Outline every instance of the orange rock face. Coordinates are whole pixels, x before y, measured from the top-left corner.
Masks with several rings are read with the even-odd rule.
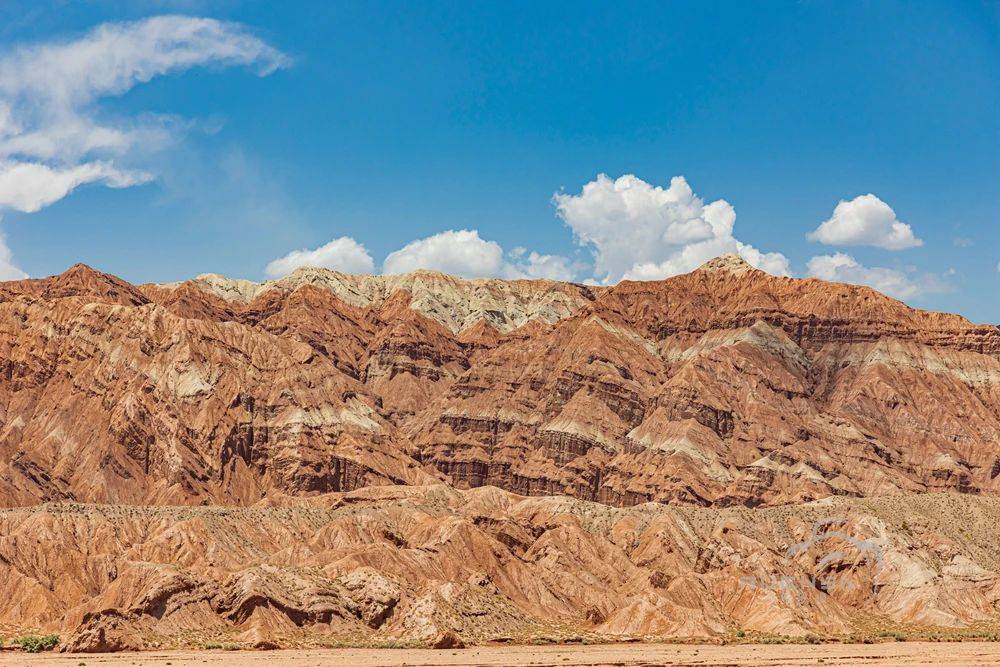
[[[399,643],[430,645],[494,641],[663,639],[782,635],[831,637],[874,636],[886,628],[914,634],[996,632],[1000,582],[996,569],[1000,551],[995,532],[1000,503],[996,498],[935,494],[859,499],[839,498],[787,507],[759,508],[707,508],[649,503],[622,509],[567,497],[523,497],[490,486],[464,491],[442,485],[372,487],[276,505],[188,507],[56,504],[0,510],[0,617],[6,634],[34,628],[61,633],[64,649],[92,651],[237,644],[248,647]]]
[[[308,268],[263,285],[208,275],[180,284],[135,286],[80,265],[52,278],[0,283],[0,505],[11,508],[0,520],[0,567],[6,568],[0,626],[53,626],[74,634],[74,647],[110,649],[149,645],[200,624],[250,645],[326,633],[446,644],[568,631],[627,636],[713,635],[732,631],[849,633],[865,618],[920,625],[966,625],[992,619],[1000,593],[993,564],[971,537],[919,535],[919,557],[904,555],[912,535],[881,513],[883,497],[903,494],[917,502],[957,502],[987,522],[1000,523],[993,501],[971,499],[1000,493],[1000,329],[949,315],[914,310],[868,288],[766,275],[729,256],[670,280],[597,287],[542,281],[463,280],[426,271],[400,276],[358,276]],[[774,584],[807,572],[812,580],[794,605],[775,593]],[[850,572],[850,593],[816,583],[816,567]],[[761,534],[753,524],[789,505],[796,508]],[[841,564],[823,556],[835,540],[845,540]],[[823,536],[791,555],[784,552],[815,530]],[[850,508],[846,516],[817,514],[802,508]],[[20,553],[41,533],[43,556]],[[886,552],[899,585],[883,584]],[[481,627],[462,614],[483,607]],[[876,564],[865,540],[881,540]],[[225,539],[210,527],[226,516]],[[689,523],[702,516],[712,530]]]

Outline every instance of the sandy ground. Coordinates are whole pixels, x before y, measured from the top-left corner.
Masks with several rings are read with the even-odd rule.
[[[381,667],[398,666],[517,665],[521,666],[630,665],[761,665],[769,666],[832,665],[838,667],[858,665],[1000,665],[1000,643],[948,643],[894,642],[868,645],[752,645],[700,646],[637,644],[575,646],[518,646],[484,647],[456,650],[354,649],[316,650],[287,650],[267,652],[188,651],[108,654],[45,654],[31,655],[6,651],[0,653],[0,666],[59,667],[115,667],[134,666],[177,667],[193,665],[215,667],[330,667],[352,666]]]

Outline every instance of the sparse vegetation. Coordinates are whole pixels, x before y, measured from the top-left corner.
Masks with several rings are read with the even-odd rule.
[[[29,634],[16,639],[14,643],[20,646],[22,650],[32,653],[36,653],[53,649],[59,644],[59,634],[53,634],[39,635]]]

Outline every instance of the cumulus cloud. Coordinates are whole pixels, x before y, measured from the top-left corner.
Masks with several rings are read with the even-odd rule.
[[[513,279],[542,279],[568,282],[574,280],[576,269],[573,263],[568,258],[558,255],[540,254],[518,246],[508,253],[508,261],[504,268],[502,277]]]
[[[374,269],[374,262],[364,246],[351,238],[345,236],[333,240],[328,243],[313,250],[305,249],[295,250],[280,258],[271,261],[265,268],[265,273],[272,278],[280,278],[301,267],[318,267],[350,273],[372,273]]]
[[[915,236],[910,225],[899,221],[891,207],[873,194],[859,196],[850,201],[841,200],[835,208],[832,216],[812,232],[808,234],[808,239],[828,245],[846,245],[851,246],[864,245],[877,247],[889,250],[899,250],[921,246],[924,242]]]
[[[383,264],[383,273],[392,274],[408,273],[420,269],[434,270],[470,278],[499,275],[503,267],[503,250],[498,243],[482,239],[477,230],[449,230],[429,237],[411,242],[402,248],[389,254]]]
[[[133,118],[103,119],[96,104],[101,98],[119,95],[157,76],[179,72],[197,66],[252,66],[263,76],[288,63],[286,57],[239,25],[206,18],[179,16],[161,16],[130,23],[106,23],[77,39],[21,46],[0,57],[0,206],[31,213],[60,199],[82,184],[100,183],[113,187],[129,187],[152,179],[148,170],[135,167],[136,155],[167,143],[178,123],[169,118],[148,114]]]
[[[934,277],[929,275],[915,275],[914,272],[882,267],[866,267],[847,254],[839,252],[834,254],[816,256],[810,259],[807,266],[807,271],[810,276],[830,281],[867,285],[898,299],[908,299],[929,292],[940,292],[946,289],[945,285]]]
[[[614,180],[602,173],[575,195],[557,193],[553,198],[558,214],[571,229],[577,242],[593,249],[595,278],[607,284],[623,279],[644,280],[660,279],[690,271],[716,256],[728,253],[737,253],[753,266],[778,275],[789,275],[789,261],[780,252],[765,253],[736,239],[733,234],[736,217],[734,208],[723,199],[705,205],[682,176],[673,177],[668,188],[652,185],[633,175],[625,175]]]
[[[505,253],[500,243],[481,238],[477,230],[449,230],[410,243],[387,256],[383,264],[383,272],[387,274],[406,273],[421,269],[433,270],[469,278],[496,277],[511,279],[543,279],[571,281],[575,274],[575,267],[569,259],[563,256],[542,254],[519,247]]]

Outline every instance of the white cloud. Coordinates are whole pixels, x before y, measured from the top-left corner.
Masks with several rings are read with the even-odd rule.
[[[6,207],[25,212],[34,212],[64,197],[79,185],[98,182],[113,188],[123,188],[147,181],[152,177],[144,172],[118,170],[110,162],[94,161],[64,168],[53,168],[44,164],[28,162],[0,162],[0,207]]]
[[[383,264],[383,273],[392,274],[408,273],[420,269],[434,270],[465,277],[499,276],[503,268],[503,250],[498,243],[481,239],[477,230],[449,230],[432,236],[414,241],[388,255]]]
[[[29,276],[13,263],[13,256],[6,244],[6,240],[1,232],[0,235],[0,281],[15,280],[23,279]]]
[[[75,40],[43,43],[15,48],[0,59],[0,205],[30,213],[56,201],[84,183],[101,183],[113,187],[126,187],[148,181],[153,176],[129,163],[169,141],[178,124],[174,119],[148,114],[132,118],[101,119],[96,103],[100,98],[119,95],[155,77],[205,65],[253,65],[262,76],[287,63],[286,57],[239,25],[206,18],[179,16],[159,16],[131,23],[106,23]]]
[[[757,268],[779,275],[789,275],[788,259],[780,253],[765,253],[734,238],[735,209],[723,199],[705,205],[682,176],[674,177],[667,189],[652,185],[630,174],[614,179],[601,173],[594,181],[586,184],[578,195],[558,193],[553,198],[560,216],[572,230],[578,243],[591,247],[594,253],[596,278],[605,283],[613,283],[621,279],[648,280],[660,279],[690,271],[716,256],[735,252]]]
[[[312,250],[304,249],[293,251],[282,257],[272,261],[265,267],[265,273],[272,278],[280,278],[301,267],[320,267],[350,273],[372,273],[374,269],[374,262],[364,246],[347,236],[335,239],[324,245]]]
[[[407,273],[420,269],[434,270],[467,278],[498,277],[508,279],[542,279],[572,281],[575,275],[575,268],[571,261],[563,256],[541,254],[518,247],[506,254],[498,242],[482,239],[477,230],[449,230],[410,243],[387,256],[383,264],[383,272],[387,274]]]
[[[517,247],[508,253],[509,260],[505,266],[503,277],[511,279],[542,279],[568,282],[574,280],[576,272],[572,262],[565,256],[540,254],[534,251],[528,252],[525,248]]]
[[[908,299],[927,292],[937,292],[944,291],[946,287],[932,276],[926,275],[913,275],[912,271],[908,272],[884,267],[865,267],[848,254],[838,252],[834,254],[816,256],[810,259],[807,266],[807,271],[810,276],[830,281],[867,285],[897,299]]]
[[[923,241],[915,236],[912,229],[909,225],[898,220],[892,208],[873,194],[859,196],[850,201],[841,200],[835,208],[832,216],[815,230],[807,235],[809,239],[828,245],[866,245],[891,250],[898,250],[916,247],[923,245]]]

